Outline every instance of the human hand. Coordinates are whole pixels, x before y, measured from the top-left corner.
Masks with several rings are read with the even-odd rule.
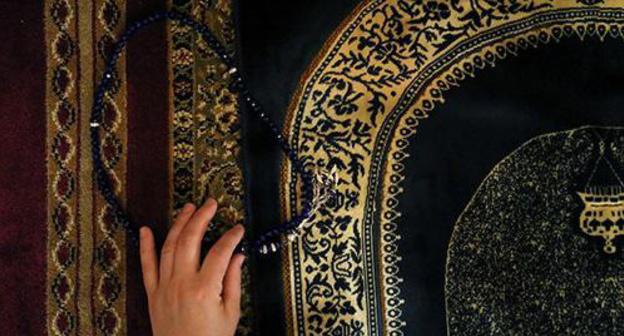
[[[244,231],[242,226],[238,225],[228,231],[214,244],[200,265],[200,249],[202,238],[217,209],[216,200],[208,199],[206,203],[196,211],[192,204],[186,204],[176,219],[168,234],[162,249],[159,266],[156,253],[153,234],[149,228],[142,227],[140,233],[140,250],[143,279],[147,294],[152,331],[155,336],[199,335],[206,336],[233,336],[240,317],[241,269],[244,259],[243,255],[233,255],[235,248],[243,237]]]

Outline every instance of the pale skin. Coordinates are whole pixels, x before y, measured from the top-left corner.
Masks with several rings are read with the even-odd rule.
[[[245,233],[243,227],[239,225],[226,232],[213,246],[204,258],[200,261],[200,247],[202,238],[217,209],[217,202],[210,198],[198,210],[193,204],[186,204],[171,227],[158,260],[153,235],[149,227],[142,227],[140,233],[140,252],[144,283],[147,295],[153,335],[158,336],[196,335],[209,336],[233,336],[240,317],[241,273],[244,256],[233,252]]]

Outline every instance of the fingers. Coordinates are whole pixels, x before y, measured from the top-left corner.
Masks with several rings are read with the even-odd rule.
[[[175,254],[175,261],[174,270],[175,274],[187,274],[190,272],[197,272],[199,268],[200,249],[202,240],[207,228],[217,209],[217,204],[214,199],[209,198],[202,207],[195,212],[184,228],[179,237]]]
[[[170,279],[173,272],[175,253],[177,247],[179,235],[194,213],[195,207],[193,204],[187,203],[178,215],[167,236],[161,252],[160,269],[160,277],[161,281],[166,281]]]
[[[231,259],[223,281],[223,302],[225,310],[232,315],[238,316],[240,313],[241,285],[241,279],[242,267],[245,257],[245,256],[238,254]]]
[[[244,229],[241,225],[237,225],[226,232],[212,247],[207,254],[202,266],[201,273],[207,282],[216,286],[220,286],[230,263],[230,260],[235,249],[241,240],[244,234]]]
[[[140,256],[144,286],[149,297],[157,287],[158,281],[157,259],[153,234],[148,227],[142,227],[140,230]]]

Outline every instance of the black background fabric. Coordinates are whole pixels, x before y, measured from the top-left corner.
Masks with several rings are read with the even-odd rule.
[[[403,316],[407,324],[403,330],[406,335],[446,335],[444,300],[444,274],[447,247],[453,225],[476,189],[496,163],[533,136],[587,125],[624,126],[624,115],[621,110],[624,100],[624,45],[621,40],[608,39],[603,43],[592,37],[583,42],[576,38],[568,38],[563,41],[523,51],[497,63],[496,67],[479,71],[476,77],[462,82],[460,87],[446,93],[446,103],[436,108],[428,119],[422,122],[409,148],[410,157],[405,161],[406,180],[402,184],[405,191],[400,197],[400,243],[402,286]],[[280,125],[301,75],[331,33],[353,8],[358,1],[262,1],[239,1],[238,14],[242,68],[251,90]],[[279,223],[279,150],[265,129],[255,119],[246,116],[244,130],[249,209],[252,234]],[[282,288],[280,257],[276,256],[252,261],[255,311],[257,324],[256,331],[261,335],[284,335],[284,302]]]
[[[266,111],[277,123],[280,130],[289,103],[303,73],[334,30],[358,2],[354,0],[328,1],[302,0],[255,0],[237,2],[239,43],[240,58],[243,72],[252,93],[261,103]],[[281,151],[264,125],[244,110],[244,151],[247,189],[248,223],[252,235],[281,224],[279,191]],[[256,331],[258,335],[284,335],[286,330],[281,258],[278,253],[251,261],[255,311]]]
[[[466,80],[446,94],[446,103],[434,109],[429,119],[422,122],[409,148],[410,157],[406,163],[405,193],[399,198],[402,215],[399,226],[402,239],[399,245],[400,254],[403,258],[400,269],[405,281],[401,289],[405,300],[404,315],[407,325],[404,330],[406,335],[446,335],[444,299],[444,275],[447,248],[453,225],[484,178],[497,163],[525,142],[538,135],[575,128],[585,125],[624,126],[624,45],[621,40],[610,39],[600,43],[596,38],[582,42],[577,38],[570,38],[563,41],[520,52],[518,56],[499,61],[495,67],[480,71],[475,78]]]

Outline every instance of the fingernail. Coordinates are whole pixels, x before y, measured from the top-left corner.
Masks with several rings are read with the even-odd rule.
[[[193,206],[193,204],[191,203],[186,203],[182,209],[182,212],[187,212],[191,210]]]
[[[247,258],[247,257],[243,255],[240,259],[241,259],[239,263],[239,267],[242,267],[244,265]]]
[[[140,228],[140,238],[143,239],[146,237],[147,233],[147,228],[144,226]]]
[[[207,205],[216,205],[217,203],[217,201],[213,198],[208,198],[205,203]]]
[[[242,235],[243,234],[245,233],[245,229],[243,225],[239,224],[238,224],[235,226],[236,230],[242,231]]]

